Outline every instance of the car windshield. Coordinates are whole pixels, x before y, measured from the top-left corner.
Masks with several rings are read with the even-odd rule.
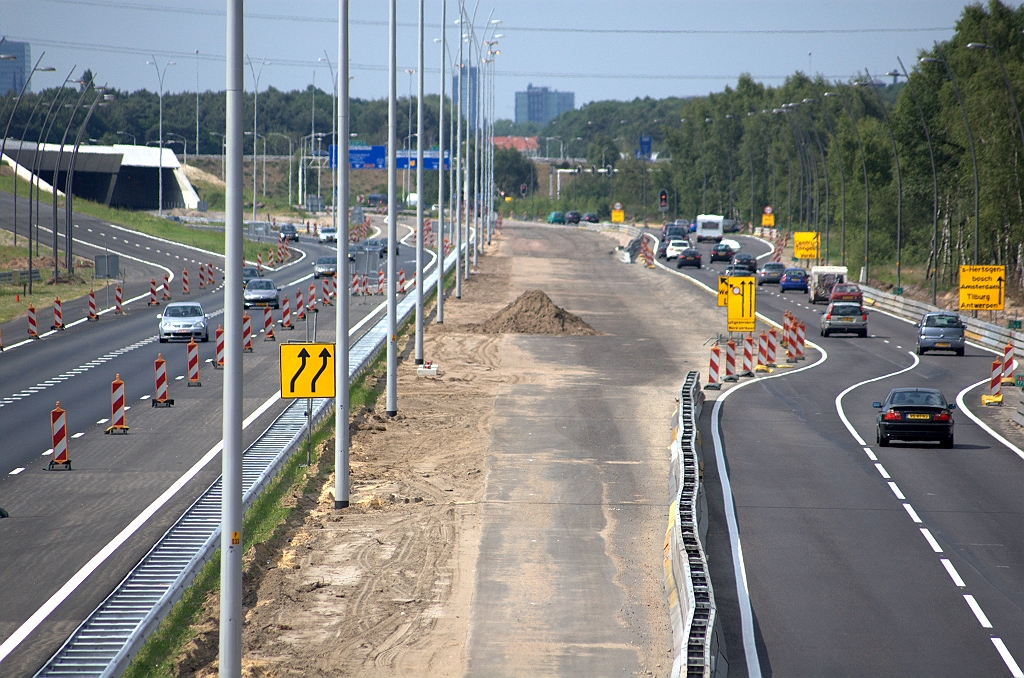
[[[281,232],[294,232],[296,228],[292,225],[282,225],[280,229]]]
[[[253,277],[258,276],[258,272],[256,268],[247,267],[243,269],[243,276],[248,276]]]
[[[785,276],[792,278],[800,278],[805,277],[805,272],[800,269],[789,269],[785,271]]]
[[[182,318],[203,317],[202,307],[190,305],[184,306],[169,306],[165,311],[164,316],[170,318]]]
[[[835,315],[844,316],[854,316],[861,315],[861,311],[860,307],[854,304],[837,304],[832,306],[831,313]]]
[[[337,262],[335,257],[329,257],[325,256],[317,259],[317,265],[336,265]]]
[[[891,402],[892,405],[902,406],[906,405],[917,406],[946,407],[946,403],[944,399],[940,394],[932,392],[912,391],[901,391],[893,394]]]
[[[325,227],[321,229],[321,233],[329,234],[333,234],[336,233],[336,229],[335,229],[331,227]]]
[[[952,315],[930,315],[925,318],[925,327],[942,328],[959,328],[960,324],[959,317]]]
[[[684,240],[678,239],[676,239],[669,242],[669,246],[674,247],[682,247],[686,244]]]
[[[857,285],[851,284],[838,284],[833,288],[833,292],[840,293],[855,293],[860,291]]]
[[[764,264],[763,270],[767,272],[771,272],[776,273],[784,271],[784,266],[780,264],[770,263]]]
[[[272,280],[257,279],[249,282],[246,286],[248,290],[275,290],[276,288]]]

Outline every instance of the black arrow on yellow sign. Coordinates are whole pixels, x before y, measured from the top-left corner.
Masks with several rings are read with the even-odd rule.
[[[311,380],[311,390],[314,394],[316,391],[316,383],[327,367],[331,354],[327,348],[323,348],[319,355],[322,359],[322,363],[321,367]],[[303,357],[303,367],[305,363],[305,359]],[[304,348],[302,352],[305,352]]]
[[[294,393],[297,379],[304,370],[306,366],[307,358],[311,356],[303,347],[297,356],[301,358],[301,365],[292,378],[290,384],[290,391]],[[315,377],[314,380],[314,386],[313,390],[315,391]],[[326,367],[326,358],[324,364]],[[316,374],[318,378],[320,373]],[[321,372],[324,370],[321,367]]]

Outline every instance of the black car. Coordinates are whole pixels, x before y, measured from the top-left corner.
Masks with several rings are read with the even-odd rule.
[[[729,245],[720,243],[714,245],[711,250],[710,258],[710,262],[721,261],[730,262],[733,257],[733,250]]]
[[[247,267],[242,268],[242,276],[243,286],[249,282],[250,280],[262,277],[260,272],[257,267]]]
[[[688,229],[685,227],[674,224],[666,224],[663,229],[662,236],[662,240],[668,240],[676,238],[687,239],[688,235]]]
[[[387,237],[382,239],[371,239],[366,241],[367,251],[375,251],[379,252],[379,258],[383,258],[387,256],[388,241]],[[400,255],[400,249],[396,244],[395,253],[396,257]]]
[[[755,273],[748,268],[743,266],[735,266],[730,264],[724,271],[723,275],[727,277],[755,277]]]
[[[880,410],[877,418],[876,431],[876,439],[879,446],[888,446],[891,440],[912,441],[938,441],[941,447],[952,448],[954,444],[954,422],[951,416],[956,404],[947,402],[939,390],[927,388],[894,388],[888,395],[884,403],[874,402],[873,407]]]
[[[599,223],[599,219],[597,215],[589,212],[582,215],[582,221],[589,223]]]
[[[783,274],[785,270],[785,265],[780,262],[769,262],[764,264],[759,273],[758,286],[762,285],[766,283],[772,283],[776,284],[780,283]]]
[[[757,272],[757,259],[751,253],[739,252],[734,255],[731,262],[732,266],[741,266],[745,267],[752,272]]]
[[[701,254],[699,250],[691,248],[683,250],[680,254],[677,261],[677,269],[686,266],[701,268],[702,264]]]
[[[657,258],[666,258],[667,254],[667,248],[670,242],[668,238],[663,238],[659,243],[656,255]]]
[[[299,236],[295,224],[280,224],[279,233],[281,238],[286,241],[290,240],[295,242],[299,242]]]
[[[575,211],[569,211],[565,213],[565,224],[579,224],[582,216],[579,212]]]

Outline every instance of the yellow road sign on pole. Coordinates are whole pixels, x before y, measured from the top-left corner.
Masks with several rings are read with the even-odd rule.
[[[764,213],[761,218],[761,227],[775,227],[775,217],[773,213]]]
[[[717,305],[720,307],[726,307],[728,304],[728,295],[729,291],[728,278],[721,274],[718,278],[718,301]]]
[[[1004,310],[1006,276],[1005,271],[1005,266],[991,265],[984,266],[962,265],[960,269],[959,310]]]
[[[336,348],[334,343],[286,343],[280,345],[280,385],[282,398],[309,398],[313,397],[332,398],[336,396],[335,371],[334,365]]]
[[[727,319],[727,331],[732,332],[754,332],[756,319],[756,279],[752,277],[730,277],[726,279],[728,287]]]
[[[620,209],[612,209],[611,212],[611,221],[614,223],[624,223],[624,210]]]
[[[794,248],[794,257],[797,259],[815,259],[819,258],[819,238],[817,232],[794,232],[793,236]]]

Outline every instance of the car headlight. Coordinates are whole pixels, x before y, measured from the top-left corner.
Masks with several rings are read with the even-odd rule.
[[[199,321],[195,323],[194,322],[193,329],[200,329],[204,327],[205,323],[203,321]]]

